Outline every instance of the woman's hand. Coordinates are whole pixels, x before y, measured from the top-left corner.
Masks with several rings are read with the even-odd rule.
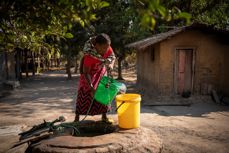
[[[113,66],[115,66],[113,64],[109,64],[108,67],[108,69],[113,70]]]
[[[94,96],[95,92],[96,91],[92,85],[93,84],[90,85],[91,91],[91,95]]]
[[[115,61],[115,58],[109,58],[105,61],[107,62],[105,63],[107,68],[111,70],[113,70],[114,65]]]
[[[95,92],[95,90],[92,83],[91,82],[91,78],[89,74],[88,73],[84,73],[84,75],[90,88],[92,97],[94,96]],[[86,71],[85,70],[84,68],[84,71],[85,72],[88,72]]]
[[[112,70],[113,70],[114,63],[111,61],[107,60],[105,63],[105,64],[107,68],[107,69]]]

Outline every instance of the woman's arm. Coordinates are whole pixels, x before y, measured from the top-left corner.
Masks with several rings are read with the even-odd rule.
[[[109,51],[110,49],[110,54],[107,59],[108,59],[109,63],[108,64],[108,68],[113,69],[115,62],[115,60],[116,58],[112,48],[110,46]]]
[[[86,69],[87,69],[89,68],[84,68],[83,72],[84,70],[84,73],[83,73],[89,86],[92,87],[93,87],[90,74],[88,73]]]
[[[88,84],[91,89],[93,96],[95,91],[95,90],[93,86],[92,81],[90,74],[90,67],[87,67],[83,66],[83,73]]]
[[[112,69],[113,69],[115,62],[116,57],[114,56],[112,59],[111,63],[109,64],[109,68]]]

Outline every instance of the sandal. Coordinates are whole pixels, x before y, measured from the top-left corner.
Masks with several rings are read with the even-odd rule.
[[[102,118],[102,122],[109,124],[113,124],[114,122],[114,120],[110,118]]]

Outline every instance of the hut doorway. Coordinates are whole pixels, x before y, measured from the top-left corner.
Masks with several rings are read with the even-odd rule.
[[[193,83],[193,72],[194,68],[193,53],[193,49],[176,49],[177,56],[176,61],[176,72],[175,76],[176,80],[176,90],[178,94],[188,94],[190,95],[192,91]]]

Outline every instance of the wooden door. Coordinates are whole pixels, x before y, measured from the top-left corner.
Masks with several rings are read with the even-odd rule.
[[[180,49],[178,50],[177,67],[178,65],[177,72],[177,90],[178,94],[182,94],[184,92],[191,92],[192,90],[192,77],[193,71],[192,73],[193,67],[193,50],[191,49]]]

